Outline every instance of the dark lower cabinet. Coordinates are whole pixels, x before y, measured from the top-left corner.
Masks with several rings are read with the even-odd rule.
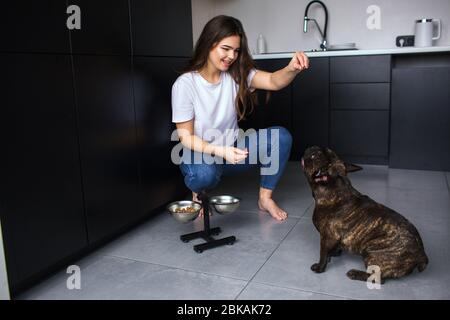
[[[292,132],[292,128],[291,87],[290,85],[280,90],[269,93],[270,97],[267,97],[267,91],[261,90],[258,91],[258,98],[259,104],[256,108],[256,113],[258,117],[258,122],[259,128],[267,128],[273,126],[282,126]],[[272,60],[265,60],[257,61],[257,68],[270,72],[275,72],[287,66],[290,60],[291,59],[274,59]]]
[[[43,54],[1,54],[0,59],[2,98],[0,121],[0,138],[2,149],[0,160],[0,211],[10,286],[14,291],[21,286],[26,280],[76,252],[87,245],[76,129],[76,115],[74,101],[70,56]]]
[[[138,157],[136,141],[135,118],[132,89],[131,57],[74,55],[74,67],[76,98],[79,117],[79,132],[82,174],[89,242],[93,243],[115,232],[139,218],[139,213],[137,209],[138,171]]]
[[[292,121],[293,143],[292,160],[299,160],[307,147],[316,145],[324,147],[328,146],[329,120],[329,58],[310,58],[310,68],[300,73],[293,82],[292,87],[292,95],[293,99],[292,106]]]
[[[390,82],[391,64],[391,55],[384,55],[349,56],[333,57],[330,58],[330,83],[350,83],[385,82]]]
[[[361,163],[370,163],[377,164],[386,163],[388,154],[389,113],[389,111],[345,110],[331,110],[330,144],[332,149],[345,160]]]
[[[394,68],[392,72],[392,102],[390,159],[389,163],[390,167],[399,168],[429,170],[450,171],[450,96],[449,92],[450,84],[450,56],[448,55],[440,62],[444,65],[436,67],[430,67],[424,64],[428,58],[420,60],[416,59],[406,67]],[[408,62],[413,59],[405,60],[399,58],[399,64],[403,61]],[[430,56],[429,61],[434,61]]]
[[[183,66],[188,62],[186,58],[135,57],[134,62],[134,90],[136,110],[136,123],[140,165],[139,214],[144,214],[166,203],[170,200],[180,199],[188,190],[184,185],[181,173],[177,165],[172,162],[171,155],[172,148],[179,142],[170,140],[176,126],[172,123],[171,96],[171,88]]]
[[[329,140],[331,148],[345,161],[366,164],[388,164],[389,142],[390,79],[391,55],[359,56],[330,57],[330,129]]]

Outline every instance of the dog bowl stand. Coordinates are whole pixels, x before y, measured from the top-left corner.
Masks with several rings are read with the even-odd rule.
[[[207,242],[193,246],[194,250],[198,253],[201,253],[205,250],[224,245],[233,245],[237,237],[231,236],[220,239],[215,239],[211,236],[219,235],[221,231],[220,227],[210,228],[209,218],[209,214],[210,206],[209,197],[205,191],[201,191],[198,196],[202,203],[204,223],[204,230],[187,234],[181,235],[180,237],[181,241],[186,242],[198,238],[202,238]]]

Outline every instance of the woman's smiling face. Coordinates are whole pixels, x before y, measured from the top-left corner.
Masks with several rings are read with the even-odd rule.
[[[208,59],[208,63],[221,71],[227,71],[232,64],[232,63],[236,61],[238,57],[240,49],[240,36],[234,35],[222,39],[216,46],[211,49]]]

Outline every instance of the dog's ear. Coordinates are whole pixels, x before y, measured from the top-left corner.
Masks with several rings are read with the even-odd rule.
[[[343,176],[343,177],[347,175],[347,173],[352,171],[347,170],[349,169],[348,164],[342,161],[332,149],[326,148],[326,151],[328,155],[330,161],[329,174],[334,177],[338,175]],[[355,171],[359,169],[354,170]]]
[[[344,162],[343,163],[340,159],[336,158],[336,159],[332,161],[330,166],[328,170],[328,174],[333,177],[336,177],[337,175],[342,176],[346,176],[347,173]]]
[[[358,171],[363,169],[362,167],[357,165],[348,163],[344,163],[345,169],[347,173],[352,172]]]
[[[336,169],[341,176],[345,176],[347,173],[362,170],[363,168],[357,165],[349,163],[344,162],[339,158],[335,152],[328,148],[325,149],[328,154],[333,167],[336,167]]]
[[[337,156],[335,152],[328,148],[326,148],[326,153],[328,154],[329,162],[330,160],[330,165],[328,170],[328,174],[333,177],[335,177],[338,175],[342,176],[346,176],[346,168],[344,162]]]

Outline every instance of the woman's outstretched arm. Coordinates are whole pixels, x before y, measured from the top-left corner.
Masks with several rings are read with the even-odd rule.
[[[260,70],[256,73],[251,82],[251,87],[258,89],[273,91],[279,90],[287,86],[291,83],[298,73],[304,70],[309,68],[309,60],[307,56],[302,52],[295,52],[295,53],[288,65],[286,67],[272,73]]]

